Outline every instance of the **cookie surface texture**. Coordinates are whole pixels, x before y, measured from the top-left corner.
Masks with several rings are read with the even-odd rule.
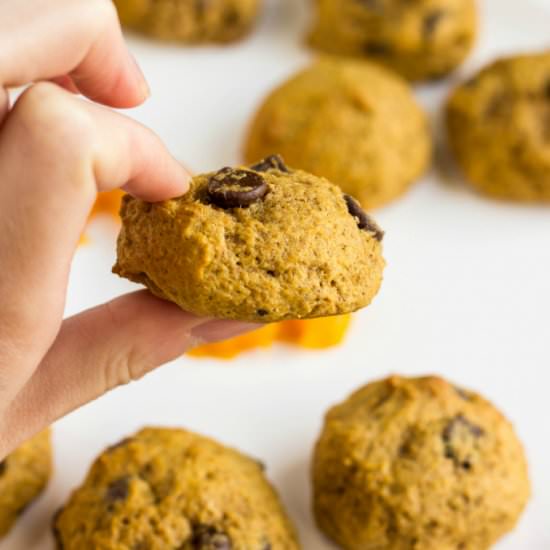
[[[454,69],[465,59],[474,45],[477,33],[477,11],[475,0],[316,0],[317,19],[310,37],[311,45],[323,51],[334,54],[365,57],[385,65],[411,80],[431,80],[441,78]]]
[[[455,90],[448,101],[447,110],[447,126],[449,142],[457,160],[467,179],[477,190],[490,197],[521,202],[550,203],[550,52],[538,54],[517,56],[499,60],[485,68],[473,78]]]
[[[356,391],[345,401],[329,410],[321,436],[316,445],[313,462],[314,513],[319,527],[344,549],[383,548],[389,550],[486,550],[515,525],[527,502],[530,492],[526,460],[522,446],[511,425],[494,406],[477,394],[454,386],[438,377],[408,378],[393,377],[370,384]]]
[[[257,322],[319,317],[351,312],[367,305],[377,292],[380,285],[384,263],[381,253],[382,232],[351,198],[345,196],[339,188],[328,181],[301,171],[290,171],[278,157],[271,157],[250,168],[226,168],[214,173],[196,176],[188,193],[176,199],[154,204],[128,197],[123,200],[121,215],[123,224],[118,242],[118,258],[113,270],[121,276],[145,285],[157,296],[172,301],[185,310],[201,316]]]
[[[212,440],[184,430],[174,429],[147,428],[108,449],[96,459],[83,484],[73,493],[68,502],[57,514],[53,526],[59,550],[285,550],[299,550],[294,530],[275,492],[265,477],[260,463]]]
[[[251,163],[273,152],[281,154],[290,165],[327,178],[360,201],[367,210],[384,205],[402,195],[427,169],[432,157],[432,141],[426,115],[417,103],[407,82],[398,76],[373,63],[328,57],[320,60],[293,77],[270,94],[260,108],[251,125],[245,145],[245,159]]]
[[[22,445],[5,458],[0,464],[0,536],[5,535],[24,511],[42,492],[50,479],[52,467],[52,452],[50,431],[46,430]]]
[[[191,44],[195,43],[216,42],[221,43],[234,41],[241,38],[249,32],[257,17],[260,5],[259,0],[114,0],[122,23],[127,27],[159,39]]]

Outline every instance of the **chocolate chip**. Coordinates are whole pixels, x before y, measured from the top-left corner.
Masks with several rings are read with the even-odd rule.
[[[389,45],[382,42],[376,41],[368,41],[364,46],[364,50],[367,55],[377,56],[381,56],[390,54],[391,52]]]
[[[455,417],[447,424],[442,433],[443,440],[447,443],[451,441],[457,429],[461,427],[465,427],[474,437],[478,438],[484,435],[484,430],[479,426],[473,423],[460,414]]]
[[[381,242],[385,234],[377,225],[362,209],[354,198],[349,195],[344,195],[344,199],[349,213],[356,219],[359,229],[366,231],[373,234],[375,239]]]
[[[129,477],[122,477],[112,482],[108,487],[105,496],[105,500],[110,503],[112,503],[120,500],[124,500],[127,498],[129,489]]]
[[[462,415],[456,415],[445,427],[442,432],[442,439],[445,445],[445,457],[452,460],[456,466],[468,471],[473,467],[471,457],[467,456],[463,456],[465,452],[470,453],[473,447],[473,440],[477,440],[483,436],[486,432],[481,427],[471,422]],[[470,437],[464,437],[468,433]]]
[[[232,545],[231,540],[228,535],[222,532],[218,531],[215,527],[206,525],[198,525],[194,530],[194,531],[191,543],[193,550],[232,550]]]
[[[5,459],[0,462],[0,476],[4,474],[7,468],[7,460]]]
[[[256,312],[257,315],[261,317],[268,315],[269,311],[264,309],[258,309]]]
[[[281,156],[279,155],[272,155],[265,158],[259,162],[251,166],[250,165],[250,169],[258,172],[266,172],[270,170],[278,170],[286,173],[290,173],[289,168],[285,164]]]
[[[422,27],[424,37],[428,39],[434,34],[439,23],[444,17],[446,13],[441,10],[436,10],[424,16]]]
[[[211,177],[208,183],[207,191],[210,201],[215,205],[221,208],[227,208],[246,207],[262,199],[268,192],[268,187],[266,182],[260,175],[255,172],[245,170],[224,168]]]

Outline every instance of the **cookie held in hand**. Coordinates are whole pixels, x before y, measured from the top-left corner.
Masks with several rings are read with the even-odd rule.
[[[157,296],[172,301],[185,310],[201,316],[256,322],[265,322],[326,316],[351,312],[368,305],[379,289],[384,266],[381,243],[383,233],[353,199],[327,180],[304,172],[289,169],[280,157],[272,156],[248,168],[224,168],[216,172],[194,177],[189,192],[179,198],[153,204],[128,196],[124,198],[121,212],[122,226],[118,241],[118,258],[113,271],[121,276],[145,285]]]

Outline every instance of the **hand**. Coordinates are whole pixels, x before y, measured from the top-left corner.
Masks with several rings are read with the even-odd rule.
[[[68,319],[62,320],[71,259],[98,191],[120,187],[146,200],[158,201],[185,193],[190,177],[151,131],[97,103],[117,107],[135,107],[149,96],[146,81],[125,46],[114,7],[110,0],[0,0],[0,254],[2,270],[0,289],[0,459],[26,439],[61,416],[117,386],[135,380],[157,366],[176,357],[197,343],[222,339],[249,329],[251,325],[198,318],[143,291],[129,294]],[[6,88],[33,83],[10,109]],[[82,101],[73,92],[80,92],[94,102]]]

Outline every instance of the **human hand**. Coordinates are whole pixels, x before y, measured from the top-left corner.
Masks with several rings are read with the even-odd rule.
[[[125,46],[114,7],[110,0],[0,0],[0,254],[3,271],[0,289],[0,459],[26,439],[61,416],[117,386],[141,377],[153,368],[176,357],[196,344],[231,337],[252,327],[248,324],[199,318],[144,291],[129,294],[63,321],[66,290],[71,260],[98,191],[120,187],[145,200],[158,201],[185,193],[190,177],[151,131],[98,103],[114,107],[131,107],[141,104],[149,96],[146,81]],[[10,109],[7,88],[33,83]],[[87,96],[92,102],[77,98],[75,91]]]

